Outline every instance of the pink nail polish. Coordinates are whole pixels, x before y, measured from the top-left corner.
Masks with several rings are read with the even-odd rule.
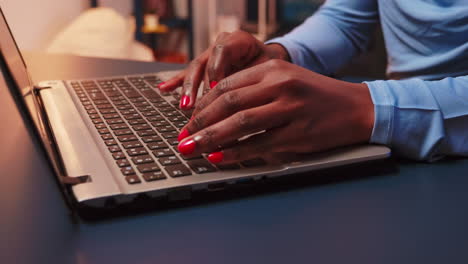
[[[179,144],[178,147],[179,152],[184,155],[189,155],[193,153],[194,152],[196,143],[194,143],[196,142],[192,139],[185,141]]]
[[[190,97],[186,95],[184,95],[183,97],[182,95],[180,106],[183,109],[187,109],[189,104],[190,104]]]
[[[179,142],[186,138],[186,137],[190,136],[190,135],[187,129],[183,129],[180,134],[179,133],[178,140]]]
[[[216,152],[212,153],[208,155],[208,159],[211,163],[215,164],[219,163],[223,160],[224,156],[223,152]]]
[[[157,85],[157,86],[159,89],[163,88],[164,85],[165,87],[166,82],[162,82]]]
[[[219,83],[216,81],[211,81],[210,84],[210,89],[212,89]]]

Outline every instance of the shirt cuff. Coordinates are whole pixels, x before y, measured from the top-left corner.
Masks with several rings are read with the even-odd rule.
[[[393,124],[394,114],[392,101],[388,89],[387,85],[385,85],[384,81],[374,81],[370,82],[364,82],[368,86],[374,106],[374,125],[371,136],[370,143],[380,144],[385,145],[390,145],[392,138]]]

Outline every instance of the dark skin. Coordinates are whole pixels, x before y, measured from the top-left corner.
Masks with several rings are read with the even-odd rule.
[[[285,49],[279,45],[265,45],[243,31],[222,35],[211,48],[206,51],[184,71],[164,84],[161,90],[166,91],[174,89],[183,83],[183,93],[195,94],[203,78],[206,84],[214,81],[219,83],[196,104],[193,117],[183,130],[185,137],[179,146],[182,154],[214,153],[209,156],[211,162],[226,164],[254,158],[260,155],[270,157],[280,156],[285,153],[306,153],[324,151],[336,147],[368,142],[372,131],[374,119],[374,108],[367,85],[344,82],[318,74],[288,62],[289,57]],[[252,135],[244,140],[237,140],[248,135]],[[195,100],[191,100],[189,108],[193,106]]]

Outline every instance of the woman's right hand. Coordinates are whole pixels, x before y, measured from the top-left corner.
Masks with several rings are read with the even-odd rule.
[[[189,110],[195,105],[197,92],[201,83],[204,80],[204,86],[212,88],[221,80],[226,77],[241,70],[264,62],[271,59],[278,59],[289,60],[289,56],[285,48],[278,44],[274,44],[266,45],[247,32],[239,31],[231,33],[221,33],[216,40],[215,43],[190,63],[188,67],[171,79],[159,85],[159,89],[163,92],[168,92],[182,86],[180,108],[183,110]]]

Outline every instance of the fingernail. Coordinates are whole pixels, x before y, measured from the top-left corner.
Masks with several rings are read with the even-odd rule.
[[[187,129],[183,129],[179,135],[178,137],[178,141],[180,142],[184,139],[190,135]]]
[[[167,82],[162,82],[160,83],[156,86],[160,89],[164,87],[166,83]]]
[[[187,140],[179,144],[178,147],[179,152],[184,155],[189,155],[193,153],[195,149],[195,141],[192,139],[188,140]]]
[[[182,95],[180,106],[183,110],[184,109],[188,108],[188,106],[190,102],[190,97],[186,95],[184,95],[183,97]]]
[[[210,89],[212,89],[219,83],[216,81],[211,81],[210,84]]]
[[[224,156],[223,152],[216,152],[209,154],[208,157],[207,157],[210,162],[214,164],[219,163],[223,160]]]
[[[194,118],[193,114],[190,119],[191,122]]]

